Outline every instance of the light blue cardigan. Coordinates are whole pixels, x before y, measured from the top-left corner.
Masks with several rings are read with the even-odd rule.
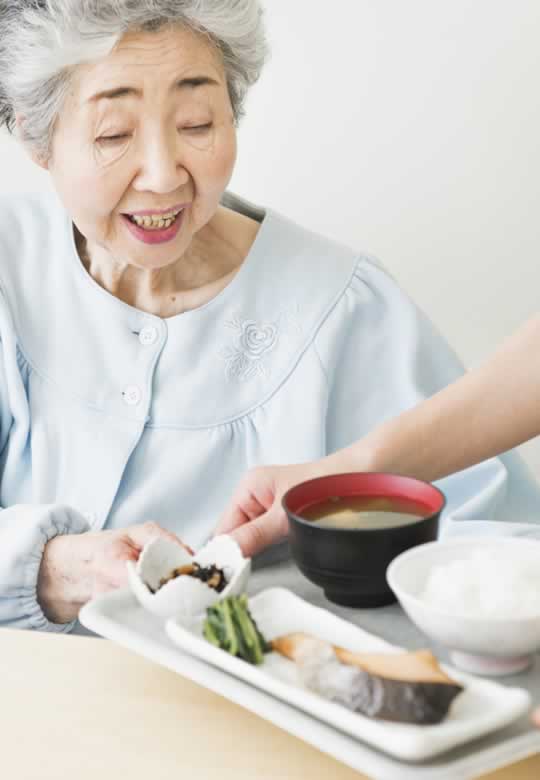
[[[55,196],[4,198],[0,204],[0,506],[0,625],[51,630],[70,630],[47,622],[36,599],[36,582],[43,546],[53,535],[124,526],[154,519],[196,548],[208,537],[242,473],[258,464],[299,462],[317,458],[356,439],[380,421],[412,405],[458,376],[462,369],[452,351],[378,263],[301,228],[272,211],[262,212],[229,195],[226,204],[262,221],[258,237],[241,270],[227,288],[205,306],[168,319],[148,315],[121,302],[95,283],[81,264],[74,245],[71,220]],[[536,517],[540,493],[518,457],[510,454],[449,478],[440,483],[450,502],[446,511],[458,520],[530,520]],[[490,521],[481,530],[505,528]]]

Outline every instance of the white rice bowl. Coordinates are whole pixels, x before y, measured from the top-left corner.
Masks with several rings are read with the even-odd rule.
[[[462,557],[434,566],[429,572],[424,586],[418,596],[435,608],[453,614],[479,618],[512,619],[540,616],[540,554],[522,550],[515,550],[509,545],[487,550],[477,549],[464,553]]]

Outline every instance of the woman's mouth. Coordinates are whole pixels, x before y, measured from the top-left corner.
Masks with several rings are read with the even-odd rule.
[[[122,217],[131,234],[143,243],[152,244],[163,243],[171,240],[175,238],[179,231],[183,221],[183,217],[186,207],[182,207],[170,211],[166,213],[146,214],[142,215],[136,214],[121,214]]]

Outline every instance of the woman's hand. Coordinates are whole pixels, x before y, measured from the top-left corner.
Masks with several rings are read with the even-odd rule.
[[[81,607],[94,596],[127,585],[126,561],[137,561],[142,548],[154,538],[163,537],[185,547],[178,537],[152,522],[121,529],[58,536],[46,543],[38,576],[37,599],[46,617],[54,623],[68,623],[76,618]]]
[[[281,505],[282,496],[290,487],[305,480],[319,476],[323,473],[318,462],[298,465],[260,467],[248,471],[239,484],[228,506],[215,529],[214,534],[229,534],[238,542],[245,556],[250,557],[267,547],[284,539],[288,534],[288,523],[286,514]]]

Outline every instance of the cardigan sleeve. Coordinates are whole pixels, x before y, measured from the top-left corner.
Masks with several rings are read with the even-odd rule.
[[[47,620],[37,600],[37,580],[43,552],[46,543],[56,535],[72,533],[81,533],[88,530],[88,523],[76,509],[60,504],[29,504],[0,507],[0,626],[46,630],[56,632],[70,631],[74,624],[56,625]],[[28,413],[25,389],[20,372],[15,336],[7,314],[3,298],[0,294],[0,486],[4,473],[4,456],[13,426],[17,424],[25,424],[25,417]]]
[[[43,552],[46,543],[57,535],[83,532],[88,530],[88,525],[84,517],[71,507],[59,504],[43,505],[17,505],[0,510],[0,626],[44,630],[55,632],[66,632],[71,630],[75,623],[63,624],[55,624],[47,620],[37,600],[37,580]]]
[[[386,271],[372,258],[363,258],[358,264],[351,282],[318,334],[314,345],[328,380],[328,403],[326,432],[328,453],[342,448],[365,435],[373,427],[415,405],[456,379],[463,373],[463,367],[454,353],[429,320],[404,293]],[[500,458],[493,458],[437,482],[448,499],[442,526],[443,533],[509,533],[540,535],[540,489],[517,454],[511,451]]]

